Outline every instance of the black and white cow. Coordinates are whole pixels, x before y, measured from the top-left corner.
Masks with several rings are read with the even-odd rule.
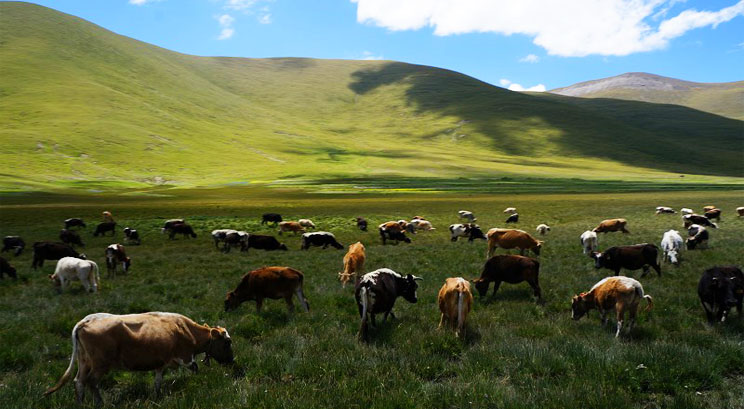
[[[356,224],[359,229],[366,232],[368,227],[368,223],[366,219],[362,217],[357,217],[356,220]]]
[[[681,218],[683,218],[683,223],[685,228],[689,228],[692,224],[696,224],[707,227],[718,228],[718,225],[715,223],[710,221],[707,217],[695,214],[691,214],[689,215],[685,215]]]
[[[226,237],[229,233],[236,232],[236,230],[232,229],[216,229],[211,232],[211,233],[215,246],[217,250],[221,250],[219,245],[224,242]]]
[[[124,246],[117,244],[111,244],[106,248],[105,252],[107,268],[108,272],[108,276],[115,276],[116,274],[117,264],[121,263],[123,271],[126,275],[131,265],[131,258],[127,257]]]
[[[285,244],[279,242],[275,237],[268,235],[263,235],[249,234],[248,240],[248,244],[247,248],[252,248],[269,251],[278,250],[287,251],[288,249]]]
[[[15,268],[14,267],[10,265],[8,261],[2,257],[0,257],[0,279],[4,278],[4,274],[6,274],[10,277],[14,279],[18,278],[17,277],[17,273]]]
[[[3,239],[3,247],[0,252],[6,252],[4,251],[14,250],[14,256],[19,256],[22,252],[25,247],[25,241],[19,236],[5,236]]]
[[[658,263],[658,246],[648,243],[641,244],[611,247],[603,252],[594,252],[591,256],[595,261],[595,269],[606,268],[614,271],[615,275],[619,275],[620,269],[635,270],[643,268],[642,277],[646,275],[651,267],[661,276],[661,269]]]
[[[401,241],[407,243],[411,243],[410,238],[406,237],[405,232],[413,230],[413,226],[404,221],[389,221],[379,225],[378,229],[383,245],[385,245],[388,239],[396,242],[396,244]]]
[[[64,221],[65,229],[69,229],[72,227],[81,227],[85,228],[87,226],[86,225],[82,219],[78,218],[69,218],[65,220]]]
[[[476,239],[481,239],[485,240],[487,239],[486,235],[482,232],[481,228],[477,224],[469,223],[463,224],[453,224],[449,226],[449,230],[451,234],[451,241],[456,242],[459,237],[467,237],[469,242],[472,242]]]
[[[688,229],[688,233],[689,237],[685,242],[688,250],[699,249],[703,249],[708,248],[709,233],[706,228],[697,224],[692,224]]]
[[[185,219],[179,218],[177,219],[170,219],[165,221],[163,226],[161,229],[161,234],[163,234],[173,226],[179,224],[183,224],[185,223]]]
[[[72,230],[66,229],[62,229],[60,232],[59,238],[63,243],[71,245],[76,245],[84,247],[85,246],[79,234]]]
[[[517,223],[519,220],[519,214],[517,213],[513,213],[506,219],[505,223]]]
[[[475,222],[476,218],[472,212],[464,210],[460,210],[459,212],[458,210],[458,217],[461,219],[467,219],[470,223]]]
[[[663,214],[661,213],[668,214],[674,214],[677,212],[673,208],[664,206],[658,206],[657,208],[656,206],[656,210],[655,214]]]
[[[174,240],[176,234],[183,234],[184,238],[188,238],[189,236],[193,238],[197,238],[197,236],[190,225],[186,223],[177,223],[170,226],[167,230],[169,237],[169,239]]]
[[[94,238],[100,235],[105,237],[105,233],[110,231],[112,238],[115,234],[115,232],[116,222],[102,222],[98,224],[94,233]]]
[[[125,227],[123,230],[127,244],[141,245],[141,240],[138,231],[129,227]]]
[[[73,257],[82,259],[86,259],[85,254],[81,254],[76,251],[70,246],[67,244],[44,241],[42,242],[35,242],[33,245],[33,255],[32,268],[43,267],[44,260],[58,260],[64,257]]]
[[[343,249],[343,245],[338,242],[333,234],[328,232],[311,232],[302,234],[301,243],[301,250],[306,250],[311,247],[318,247],[322,246],[323,249],[327,248],[330,245],[337,249]]]
[[[368,341],[368,319],[374,328],[375,324],[375,314],[384,313],[383,322],[390,315],[395,318],[392,310],[396,299],[400,296],[412,303],[417,303],[417,281],[423,279],[409,274],[404,277],[390,269],[382,268],[364,275],[355,286],[355,297],[361,319],[359,335],[362,340]]]
[[[224,241],[223,252],[228,253],[232,247],[240,247],[240,251],[243,252],[248,251],[249,232],[241,231],[233,231],[226,234]]]
[[[280,214],[276,213],[266,213],[262,215],[262,219],[261,224],[273,223],[274,226],[283,221],[282,217]]]
[[[742,302],[744,298],[744,274],[741,269],[735,266],[717,266],[704,271],[698,286],[698,294],[709,322],[713,323],[717,321],[724,322],[731,307],[736,307],[740,318],[742,311]]]

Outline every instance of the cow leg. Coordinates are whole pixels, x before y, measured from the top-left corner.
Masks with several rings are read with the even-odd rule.
[[[155,370],[154,392],[156,396],[160,396],[160,392],[163,378],[164,369],[163,368]]]
[[[256,309],[258,314],[260,314],[263,301],[263,298],[257,298],[256,301]]]
[[[660,277],[662,275],[660,266],[659,264],[655,262],[652,266],[657,273],[658,277]]]
[[[616,305],[617,328],[615,338],[619,337],[623,324],[625,313],[624,306],[622,305]]]
[[[599,313],[600,311],[601,326],[605,326],[606,325],[608,320],[606,316],[607,312],[604,310],[600,310]]]
[[[519,253],[522,256],[526,255],[525,254],[525,250],[524,248],[520,248]]]
[[[541,294],[541,290],[538,282],[536,281],[530,281],[529,284],[532,287],[533,291],[538,303],[541,303],[542,299]]]
[[[83,403],[85,392],[85,388],[90,369],[86,361],[82,359],[78,359],[78,371],[74,379],[75,392],[76,396],[76,400],[79,405]]]
[[[492,295],[492,296],[496,297],[495,296],[500,286],[501,282],[500,280],[498,281],[494,281],[494,287]]]
[[[714,323],[715,319],[715,317],[713,313],[708,307],[705,302],[701,301],[701,303],[703,307],[706,314],[707,319],[709,323],[710,324]]]
[[[445,314],[443,313],[441,313],[440,320],[438,327],[438,329],[441,329],[444,323],[445,319]]]
[[[638,309],[638,305],[636,304],[637,305],[631,307],[629,313],[629,322],[627,332],[630,333],[635,323],[635,321]]]
[[[619,268],[617,268],[614,270],[615,274],[613,275],[617,276],[621,275],[619,274],[621,269]]]
[[[284,297],[289,311],[290,313],[294,313],[294,305],[292,300],[293,296],[293,294],[291,293]]]
[[[372,328],[376,328],[377,324],[376,323],[376,314],[372,313],[368,313],[370,317],[370,323],[372,327]]]
[[[87,386],[90,388],[94,398],[95,405],[99,407],[103,405],[103,400],[99,389],[98,384],[102,378],[106,371],[105,368],[92,368],[88,377],[87,382]]]
[[[647,265],[644,265],[643,268],[643,272],[641,276],[641,278],[645,277],[648,273],[650,269],[651,268]]]
[[[229,253],[230,251],[230,247],[228,243],[226,241],[223,247],[223,253]]]

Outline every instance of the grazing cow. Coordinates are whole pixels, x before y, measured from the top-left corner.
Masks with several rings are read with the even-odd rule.
[[[426,218],[422,216],[413,216],[411,220],[413,221],[414,220],[426,220]]]
[[[364,268],[364,264],[366,257],[364,245],[360,242],[355,243],[350,245],[347,253],[343,259],[343,272],[339,272],[338,275],[343,287],[351,280],[352,276],[358,279],[363,274]]]
[[[64,221],[65,229],[69,229],[72,227],[81,227],[85,228],[87,226],[86,225],[82,219],[78,218],[69,218],[65,220]]]
[[[304,277],[303,273],[293,268],[275,266],[273,267],[264,267],[250,272],[244,275],[235,290],[228,292],[224,304],[224,308],[226,312],[236,309],[242,302],[255,300],[257,313],[260,313],[264,298],[275,299],[284,298],[290,313],[294,312],[294,306],[292,298],[296,295],[304,310],[309,312],[309,304],[303,293],[303,283]]]
[[[469,282],[461,277],[451,277],[446,279],[438,294],[438,303],[441,314],[438,328],[441,328],[446,323],[455,330],[456,337],[464,336],[467,316],[471,310],[473,299]]]
[[[125,239],[128,244],[139,245],[141,244],[141,240],[138,231],[129,227],[125,227],[123,230],[125,237]]]
[[[161,229],[161,233],[165,233],[168,230],[173,226],[179,224],[184,224],[186,220],[182,219],[170,219],[165,221],[163,226]]]
[[[598,237],[596,233],[592,231],[586,230],[580,237],[580,242],[583,249],[583,253],[587,255],[595,252],[598,248]]]
[[[285,232],[292,232],[296,235],[299,232],[305,233],[305,230],[300,223],[292,221],[284,221],[279,223],[279,235],[281,235]]]
[[[244,231],[233,231],[226,234],[224,241],[223,252],[228,253],[232,247],[240,247],[240,251],[243,252],[248,251],[248,243],[250,234]]]
[[[712,209],[705,212],[704,216],[710,220],[716,219],[719,223],[720,221],[721,210],[716,208],[717,209]]]
[[[472,242],[476,239],[487,239],[486,235],[482,232],[481,228],[477,224],[469,223],[463,224],[453,224],[449,226],[449,230],[451,234],[451,241],[456,242],[459,237],[468,237],[468,242]]]
[[[693,214],[694,213],[692,209],[688,208],[681,208],[680,212],[684,215],[691,214]]]
[[[708,206],[704,206],[702,209],[704,213],[711,210],[716,209],[716,206],[710,205],[706,205]]]
[[[78,245],[83,247],[85,246],[79,234],[72,230],[66,229],[62,229],[59,234],[59,238],[63,243],[71,245]]]
[[[185,316],[179,314],[163,312],[149,312],[141,314],[115,315],[106,313],[90,314],[77,323],[72,330],[72,354],[68,368],[56,385],[44,392],[44,397],[58,390],[67,383],[76,361],[78,366],[78,372],[74,380],[77,402],[82,405],[86,385],[91,390],[97,406],[101,406],[103,402],[97,384],[111,368],[118,368],[134,371],[155,371],[155,393],[159,394],[165,368],[181,365],[195,372],[198,368],[195,359],[196,355],[205,353],[206,359],[213,358],[221,364],[233,363],[232,340],[225,328],[198,324]]]
[[[376,327],[375,314],[384,313],[383,322],[387,320],[388,314],[395,318],[392,310],[396,299],[400,296],[412,303],[417,303],[417,281],[423,279],[410,274],[404,277],[388,268],[382,268],[364,275],[355,286],[355,297],[361,319],[359,337],[364,341],[368,341],[368,320],[371,320],[372,327]]]
[[[11,266],[7,260],[2,257],[0,257],[0,279],[3,279],[5,274],[14,279],[18,278],[17,277],[17,273],[16,269],[12,266]]]
[[[689,228],[691,225],[696,224],[707,227],[718,228],[718,225],[715,223],[710,221],[707,217],[695,214],[690,214],[692,215],[687,215],[683,216],[683,224],[685,228]]]
[[[673,209],[674,208],[663,206],[659,206],[655,208],[657,209],[656,210],[655,214],[663,214],[661,213],[668,214],[673,214],[677,212]]]
[[[311,232],[309,233],[303,233],[301,240],[301,250],[306,250],[311,247],[318,247],[322,246],[323,249],[327,248],[330,245],[337,249],[343,249],[343,245],[338,242],[333,234],[328,232]]]
[[[112,238],[115,234],[115,232],[116,222],[103,222],[98,224],[94,233],[94,237],[96,237],[100,235],[104,237],[105,233],[110,231]]]
[[[214,242],[216,249],[220,250],[219,244],[224,242],[225,239],[228,233],[236,232],[236,230],[232,229],[216,229],[211,232],[211,235],[214,241]]]
[[[261,224],[273,223],[274,226],[283,221],[282,217],[280,214],[276,213],[266,213],[262,215],[262,219]]]
[[[735,266],[717,266],[704,271],[698,286],[698,294],[706,314],[708,320],[711,324],[717,321],[722,322],[726,319],[729,309],[736,306],[739,316],[741,316],[742,310],[742,302],[744,298],[744,274],[741,269]]]
[[[630,233],[626,228],[627,220],[622,218],[618,218],[616,219],[610,219],[604,220],[596,227],[592,231],[599,233],[615,232],[620,231],[624,233]]]
[[[435,230],[431,222],[423,219],[413,219],[409,224],[413,227],[414,231],[417,230],[426,231]]]
[[[121,262],[123,271],[126,275],[131,265],[131,258],[127,257],[124,246],[117,244],[112,244],[107,247],[105,251],[106,261],[108,276],[116,276],[116,272],[117,264]]]
[[[521,230],[513,229],[499,229],[495,228],[490,230],[487,235],[488,239],[488,244],[487,257],[490,258],[498,247],[509,250],[515,248],[520,248],[520,255],[524,255],[525,250],[531,250],[534,254],[539,256],[544,241],[536,239],[529,234]]]
[[[396,241],[396,244],[401,241],[407,243],[411,242],[410,238],[406,237],[405,234],[406,229],[413,227],[410,225],[403,226],[401,223],[394,221],[390,221],[382,224],[378,227],[379,232],[383,245],[385,245],[387,240],[392,240]]]
[[[103,222],[107,222],[112,223],[114,222],[114,219],[111,212],[109,211],[103,211],[102,214]]]
[[[298,222],[301,226],[310,229],[315,229],[316,227],[314,223],[309,219],[299,219]]]
[[[473,213],[469,211],[461,210],[462,211],[458,211],[458,217],[461,219],[466,219],[471,223],[477,220]]]
[[[501,282],[506,282],[512,284],[516,284],[525,281],[530,285],[538,302],[542,301],[539,283],[539,271],[540,263],[535,259],[527,257],[515,255],[498,255],[490,258],[484,265],[480,278],[472,280],[481,297],[486,297],[490,283],[494,281],[494,287],[493,294],[494,297],[500,286]]]
[[[190,237],[195,238],[197,237],[196,233],[195,233],[190,225],[186,223],[178,223],[172,225],[167,229],[169,237],[169,239],[174,240],[176,234],[182,234],[186,238]]]
[[[546,224],[541,224],[536,227],[536,232],[540,234],[540,235],[544,235],[552,229],[549,228],[551,227]]]
[[[68,286],[70,281],[80,281],[87,292],[96,292],[100,283],[99,269],[96,263],[91,260],[85,260],[72,257],[63,257],[57,263],[54,274],[48,276],[52,280],[59,293]]]
[[[506,219],[505,223],[517,223],[519,220],[519,214],[517,213],[513,213]]]
[[[248,240],[248,244],[247,248],[252,248],[269,251],[277,250],[281,250],[286,251],[288,250],[285,244],[279,242],[275,237],[267,235],[263,235],[249,234]]]
[[[646,275],[651,267],[661,276],[661,271],[660,266],[657,262],[658,258],[658,248],[655,244],[643,243],[641,244],[611,247],[603,252],[593,252],[591,256],[595,261],[595,269],[606,268],[614,271],[617,276],[622,268],[629,270],[636,270],[643,267],[642,278]]]
[[[512,214],[517,212],[517,209],[514,207],[506,207],[508,208],[504,209],[503,213],[510,213]]]
[[[743,217],[744,215],[744,207],[737,207],[736,210],[738,217]]]
[[[615,309],[617,322],[616,338],[620,336],[626,310],[629,314],[628,334],[632,330],[641,300],[645,299],[647,303],[646,311],[650,311],[653,307],[653,298],[649,295],[645,294],[641,283],[631,277],[607,277],[595,284],[588,292],[575,295],[572,299],[572,318],[577,321],[590,310],[595,308],[599,311],[602,325],[607,323],[606,313]]]
[[[19,256],[25,248],[25,241],[19,236],[5,236],[3,239],[3,248],[0,252],[6,252],[4,251],[14,250],[14,256]]]
[[[678,265],[680,261],[680,253],[682,249],[683,240],[678,231],[676,230],[669,230],[662,235],[661,248],[664,254],[662,261],[667,260],[674,265]]]
[[[692,224],[688,229],[688,233],[689,237],[686,241],[687,250],[702,249],[708,248],[709,233],[705,227],[696,224]]]
[[[35,242],[33,245],[33,255],[32,268],[43,267],[44,260],[58,260],[64,257],[74,257],[82,259],[86,259],[85,254],[81,254],[76,251],[69,245],[62,243],[58,243],[43,241],[45,242]]]
[[[362,231],[367,231],[368,225],[367,220],[362,217],[357,217],[356,220],[356,224],[358,228]]]

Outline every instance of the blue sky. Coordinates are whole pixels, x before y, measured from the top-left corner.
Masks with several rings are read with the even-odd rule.
[[[120,34],[176,51],[197,55],[251,57],[297,57],[393,60],[446,68],[467,74],[495,85],[528,88],[542,85],[548,89],[633,71],[640,71],[700,82],[723,82],[744,80],[744,0],[403,0],[52,0],[35,2],[85,19]]]

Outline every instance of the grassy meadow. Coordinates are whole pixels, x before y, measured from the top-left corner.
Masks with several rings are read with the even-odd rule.
[[[92,238],[92,226],[81,232],[86,245],[84,252],[102,267],[102,287],[97,294],[85,294],[78,282],[59,296],[45,276],[53,272],[54,261],[33,272],[29,249],[17,258],[4,254],[18,269],[19,280],[0,280],[0,408],[60,408],[73,406],[74,394],[71,383],[45,400],[40,394],[63,374],[71,353],[70,331],[77,321],[92,312],[133,313],[154,310],[180,312],[197,321],[227,327],[234,339],[236,367],[201,366],[198,375],[179,369],[167,372],[162,397],[152,395],[153,373],[111,372],[100,385],[109,408],[213,408],[236,407],[269,408],[394,408],[744,408],[744,321],[734,312],[726,323],[708,327],[695,290],[702,270],[717,264],[744,264],[743,220],[734,217],[734,208],[741,205],[742,191],[599,194],[449,194],[366,196],[318,195],[252,195],[236,189],[231,195],[199,190],[173,197],[100,196],[96,197],[5,197],[0,212],[0,235],[19,234],[30,244],[38,240],[55,240],[64,218],[81,217],[93,225],[103,209],[112,211],[120,224],[136,228],[144,238],[142,246],[126,246],[133,263],[130,274],[107,279],[103,252],[106,245],[122,241],[121,229],[114,238]],[[578,236],[605,218],[626,217],[631,235],[613,233],[600,236],[600,249],[615,245],[660,241],[663,232],[671,228],[682,230],[679,215],[654,215],[655,205],[698,208],[710,203],[724,209],[720,229],[711,231],[710,250],[684,252],[680,267],[664,265],[662,278],[652,273],[640,280],[657,305],[651,313],[642,313],[632,334],[614,339],[614,322],[602,329],[596,310],[578,322],[570,320],[570,298],[611,273],[594,269],[592,261],[581,253]],[[321,230],[332,231],[345,246],[360,239],[367,247],[367,271],[382,267],[422,276],[417,305],[398,299],[395,310],[399,319],[377,326],[368,345],[356,341],[359,319],[351,286],[342,289],[337,280],[345,251],[313,249],[299,252],[299,236],[281,236],[290,252],[217,252],[208,231],[224,227],[276,234],[275,229],[260,225],[260,213],[278,211],[287,220],[310,217]],[[476,298],[465,339],[457,340],[452,332],[436,329],[439,317],[435,294],[448,276],[478,277],[485,259],[485,241],[450,243],[447,226],[457,221],[457,210],[473,210],[483,228],[503,226],[503,208],[516,206],[521,214],[517,227],[532,232],[539,222],[552,226],[541,256],[540,282],[546,304],[537,305],[527,284],[503,284],[495,297]],[[259,316],[252,302],[233,312],[223,313],[224,294],[235,287],[244,273],[265,265],[287,265],[303,271],[311,312],[289,315],[283,300],[268,300]],[[381,246],[375,228],[366,233],[356,230],[352,218],[364,215],[371,225],[416,215],[426,216],[438,230],[414,235],[411,244]],[[196,228],[199,238],[170,241],[158,231],[165,218],[184,217]],[[625,273],[639,278],[641,272]]]

